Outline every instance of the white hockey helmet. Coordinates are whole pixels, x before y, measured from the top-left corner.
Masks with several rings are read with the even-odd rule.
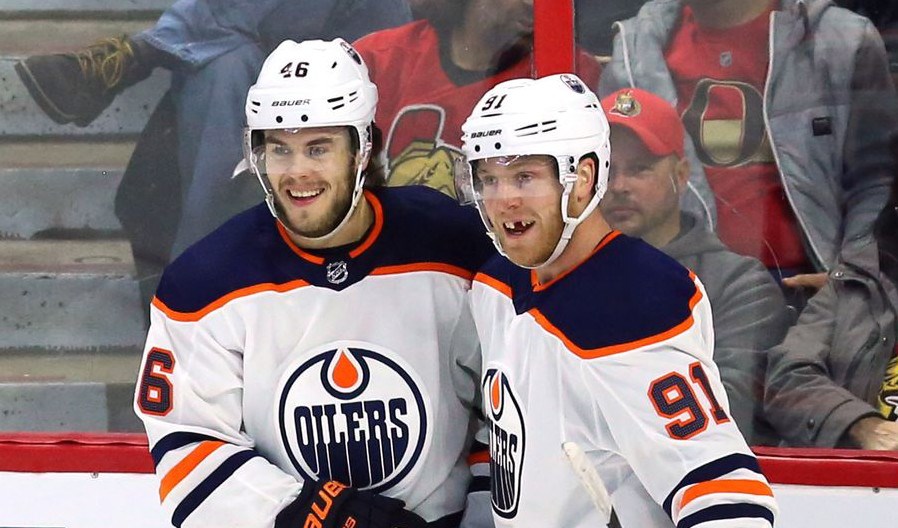
[[[546,155],[554,159],[557,165],[559,181],[562,187],[561,212],[565,226],[552,254],[546,261],[534,267],[540,267],[549,264],[561,254],[580,222],[593,212],[606,191],[610,164],[610,129],[605,115],[595,94],[575,74],[559,74],[537,79],[513,79],[499,84],[484,94],[462,127],[462,149],[467,161],[466,166],[455,171],[457,196],[462,204],[475,204],[490,236],[500,253],[504,252],[484,209],[483,199],[474,181],[474,163],[481,159],[533,155]],[[587,154],[594,154],[596,158],[595,194],[579,216],[571,216],[568,212],[569,197],[577,178],[577,164]]]
[[[321,238],[329,237],[343,226],[350,217],[363,191],[366,166],[372,151],[372,129],[378,98],[377,87],[370,81],[367,67],[355,49],[343,39],[337,38],[331,41],[311,40],[298,43],[291,40],[283,41],[265,60],[255,84],[249,88],[245,108],[247,125],[244,135],[244,152],[246,163],[257,177],[265,192],[265,199],[272,214],[287,225],[279,216],[275,206],[274,191],[260,163],[261,130],[348,126],[355,133],[359,148],[354,187],[350,208],[338,226],[330,233]]]

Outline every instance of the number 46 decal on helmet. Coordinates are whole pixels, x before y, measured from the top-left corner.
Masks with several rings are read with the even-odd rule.
[[[290,78],[291,76],[300,77],[304,77],[308,74],[308,70],[309,62],[302,61],[297,63],[295,70],[292,62],[287,63],[280,71],[284,78]]]

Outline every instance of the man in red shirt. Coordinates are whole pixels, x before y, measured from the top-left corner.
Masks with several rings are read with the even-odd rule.
[[[426,184],[454,197],[453,168],[460,155],[461,124],[481,95],[497,84],[508,79],[532,76],[532,42],[533,20],[532,0],[459,0],[431,4],[423,19],[400,27],[373,33],[357,41],[355,45],[368,66],[372,81],[379,85],[381,95],[375,120],[386,136],[386,154],[388,158],[388,185]],[[593,90],[597,89],[600,67],[594,56],[581,51],[577,58],[577,73]]]
[[[688,0],[677,2],[655,0],[646,4],[638,16],[623,23],[615,42],[614,58],[606,68],[600,92],[605,95],[623,87],[638,87],[655,93],[676,105],[690,140],[686,146],[693,167],[701,167],[715,197],[717,228],[721,240],[736,252],[760,259],[787,287],[820,286],[842,249],[869,241],[870,228],[887,195],[892,166],[887,147],[888,136],[896,129],[898,101],[889,78],[883,42],[869,20],[822,0]]]

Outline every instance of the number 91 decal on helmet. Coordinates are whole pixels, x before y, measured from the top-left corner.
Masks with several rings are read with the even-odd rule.
[[[456,167],[456,193],[461,204],[476,205],[482,220],[499,252],[506,254],[485,209],[484,200],[490,197],[488,192],[491,182],[482,181],[477,174],[477,163],[485,160],[507,166],[524,157],[538,157],[551,163],[560,184],[560,210],[564,226],[553,250],[547,260],[527,267],[539,267],[553,262],[564,250],[578,224],[594,211],[606,190],[610,163],[610,134],[609,125],[596,95],[574,74],[559,74],[537,79],[513,79],[499,84],[484,94],[462,126],[462,149],[466,159]],[[586,207],[577,215],[570,214],[568,204],[577,176],[577,165],[585,158],[593,158],[595,165],[595,180],[594,193]]]

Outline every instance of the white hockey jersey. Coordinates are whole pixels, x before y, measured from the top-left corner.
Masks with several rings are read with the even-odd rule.
[[[728,401],[712,358],[714,340],[710,307],[698,278],[672,259],[639,240],[612,231],[584,263],[550,283],[539,285],[533,273],[497,256],[476,277],[471,293],[473,312],[484,353],[482,384],[484,413],[489,421],[491,496],[496,526],[603,527],[599,514],[562,449],[563,442],[578,443],[609,492],[623,528],[670,527],[769,527],[773,524],[776,508],[772,492],[754,457],[728,413]]]
[[[494,253],[476,214],[430,188],[413,187],[365,191],[375,213],[374,225],[358,244],[309,253],[294,245],[263,204],[246,211],[188,250],[165,271],[151,309],[151,324],[135,398],[135,410],[145,424],[160,485],[160,498],[175,527],[273,527],[277,514],[297,496],[305,479],[335,479],[352,486],[397,498],[428,521],[456,516],[463,509],[470,472],[466,459],[475,426],[472,412],[479,404],[480,351],[466,297],[475,271]]]

